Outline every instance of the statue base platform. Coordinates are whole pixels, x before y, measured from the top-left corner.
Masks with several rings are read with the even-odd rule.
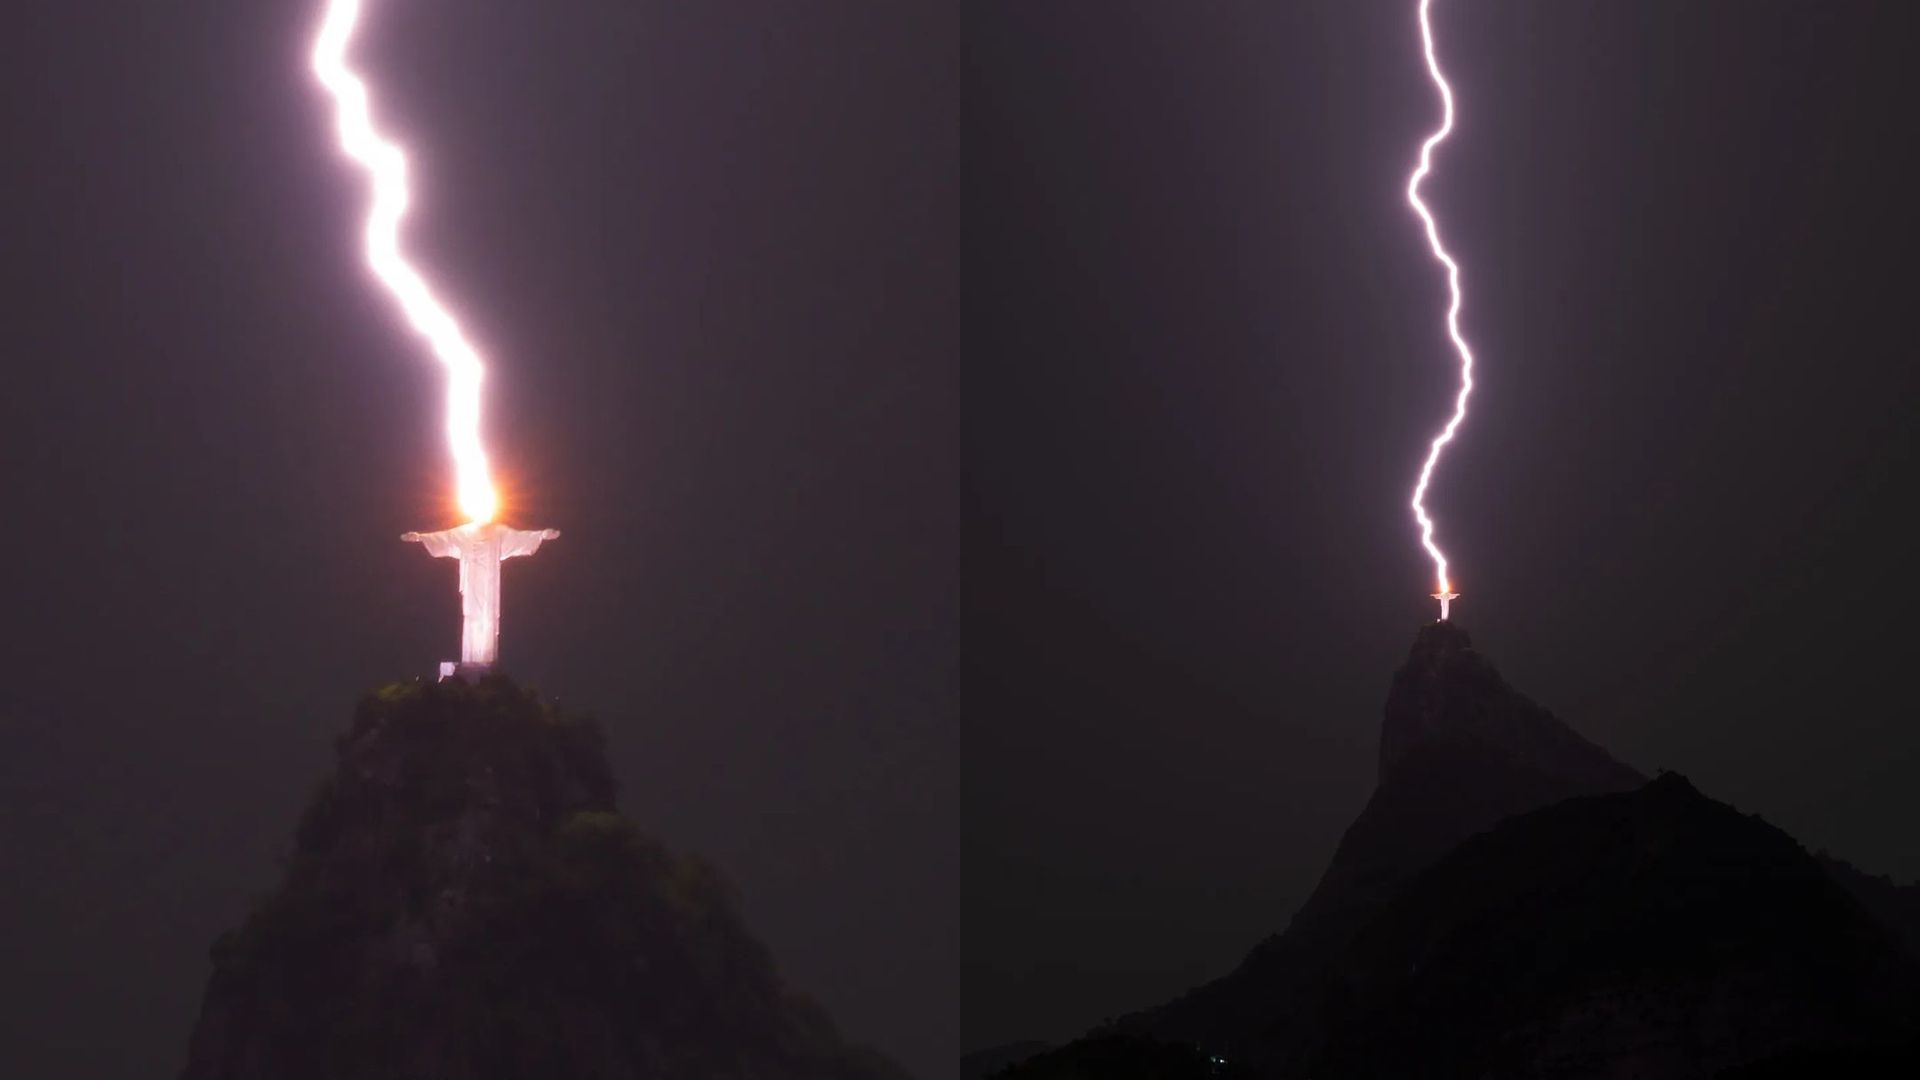
[[[488,664],[444,661],[439,664],[439,681],[456,678],[469,683],[477,682],[480,678],[493,670],[493,665]]]

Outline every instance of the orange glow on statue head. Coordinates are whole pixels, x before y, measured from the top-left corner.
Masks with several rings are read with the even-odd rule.
[[[463,490],[459,497],[459,507],[462,514],[467,518],[469,523],[482,524],[492,521],[498,514],[500,505],[497,493],[489,484],[470,492]]]

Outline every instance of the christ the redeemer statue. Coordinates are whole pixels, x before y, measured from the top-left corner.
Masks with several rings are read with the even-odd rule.
[[[423,544],[431,556],[460,559],[460,588],[463,604],[462,665],[492,666],[496,659],[501,607],[500,564],[503,559],[534,554],[544,541],[559,538],[558,530],[518,530],[495,522],[473,523],[433,533],[406,532],[400,539]]]

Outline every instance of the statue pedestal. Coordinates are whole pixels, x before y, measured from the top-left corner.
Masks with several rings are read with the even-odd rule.
[[[492,665],[488,664],[442,661],[439,666],[439,681],[445,681],[450,678],[456,678],[469,683],[473,683],[492,671]]]

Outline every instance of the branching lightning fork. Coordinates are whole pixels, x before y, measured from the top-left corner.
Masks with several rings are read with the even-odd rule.
[[[1458,322],[1462,304],[1461,274],[1459,266],[1443,246],[1435,218],[1419,194],[1419,188],[1430,172],[1433,150],[1450,135],[1454,125],[1454,106],[1452,92],[1438,64],[1430,18],[1431,0],[1419,0],[1419,19],[1428,71],[1439,92],[1443,107],[1442,125],[1423,142],[1417,166],[1409,180],[1406,198],[1423,222],[1433,255],[1446,268],[1451,296],[1447,317],[1448,334],[1460,360],[1460,385],[1453,414],[1440,433],[1431,442],[1410,502],[1421,532],[1421,543],[1435,564],[1437,589],[1433,596],[1441,602],[1441,620],[1449,618],[1451,601],[1459,595],[1453,590],[1446,557],[1434,539],[1435,526],[1425,507],[1425,497],[1436,467],[1444,451],[1467,416],[1467,404],[1474,385],[1472,350],[1460,331]]]

